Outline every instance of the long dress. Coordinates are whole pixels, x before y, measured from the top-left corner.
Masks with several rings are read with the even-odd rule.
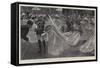
[[[56,36],[58,35],[54,32],[56,31],[51,30],[52,34],[51,32],[51,36],[49,33],[48,38],[49,38],[48,43],[48,54],[53,56],[57,56],[61,54],[61,51],[62,53],[64,49],[63,48],[63,42],[59,36]]]
[[[56,29],[51,29],[47,34],[48,40],[47,49],[48,55],[57,56],[58,56],[62,53],[60,52],[63,52],[64,48],[63,45],[63,41],[58,35],[55,30]],[[50,25],[53,26],[50,19],[49,18],[46,22],[46,23],[45,27],[46,26]],[[57,21],[54,19],[52,20],[56,21],[57,24]],[[60,22],[58,22],[58,23],[59,23]]]
[[[37,43],[37,36],[35,30],[35,28],[38,26],[35,24],[33,24],[28,33],[27,36],[29,38],[29,42],[32,43]]]
[[[66,35],[60,32],[59,28],[57,26],[54,22],[56,21],[53,20],[51,21],[51,24],[54,28],[51,29],[50,32],[48,33],[48,54],[53,56],[58,56],[61,55],[63,51],[70,48],[70,45],[73,45],[73,46],[76,45],[78,42],[79,41],[80,35],[78,32],[73,32],[73,34],[71,34],[71,36],[69,37],[64,35]],[[69,45],[69,44],[71,44]]]

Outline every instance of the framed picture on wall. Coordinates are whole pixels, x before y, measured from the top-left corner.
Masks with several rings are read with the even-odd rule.
[[[18,66],[19,65],[42,64],[61,63],[77,62],[81,62],[86,61],[84,62],[91,61],[97,61],[97,7],[95,6],[84,6],[70,5],[52,4],[35,3],[17,2],[16,2],[11,4],[11,64]]]

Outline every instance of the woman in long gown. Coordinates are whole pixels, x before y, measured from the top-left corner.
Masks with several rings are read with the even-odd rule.
[[[48,40],[48,54],[54,56],[59,56],[61,53],[62,55],[62,53],[65,49],[69,49],[70,47],[70,45],[76,45],[78,43],[79,39],[78,37],[80,37],[80,36],[79,32],[73,32],[70,36],[70,37],[66,34],[68,33],[65,34],[60,32],[60,29],[59,31],[60,27],[59,29],[58,27],[55,23],[55,19],[53,19],[49,16],[50,19],[49,20],[50,23],[49,24],[50,28],[48,32],[47,30]],[[62,23],[62,22],[61,21],[61,23]],[[78,38],[78,39],[77,40],[77,38]]]

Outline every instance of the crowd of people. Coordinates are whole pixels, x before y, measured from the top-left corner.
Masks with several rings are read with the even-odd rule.
[[[36,15],[35,14],[31,15],[27,15],[24,13],[22,13],[21,18],[21,38],[26,41],[32,43],[38,43],[39,49],[39,53],[44,53],[48,51],[48,53],[52,54],[53,55],[57,55],[61,53],[61,51],[62,53],[65,47],[70,45],[71,46],[77,46],[79,41],[86,41],[82,44],[81,45],[79,50],[84,53],[91,52],[94,50],[93,39],[94,39],[94,33],[95,23],[94,18],[95,20],[94,16],[91,16],[87,14],[88,15],[84,14],[82,17],[80,14],[76,16],[78,17],[76,18],[73,12],[72,15],[68,15],[68,16],[62,14],[62,15],[57,14],[53,15],[42,14]]]

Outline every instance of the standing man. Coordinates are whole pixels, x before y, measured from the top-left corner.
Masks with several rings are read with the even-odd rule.
[[[44,32],[45,22],[43,18],[44,17],[39,17],[37,23],[36,21],[37,27],[36,32],[38,41],[39,47],[39,53],[45,53],[46,47],[45,49],[46,46],[45,41],[42,36]]]

